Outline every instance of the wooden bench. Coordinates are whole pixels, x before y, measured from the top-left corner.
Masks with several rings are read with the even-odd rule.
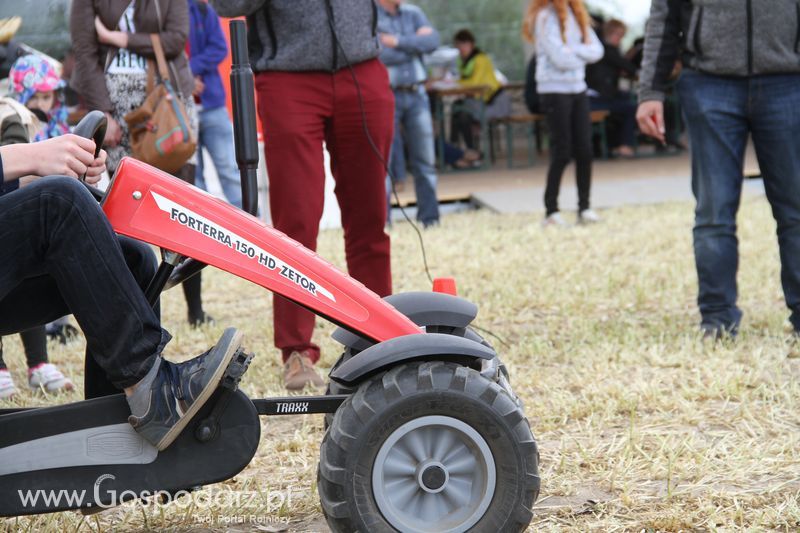
[[[495,127],[505,126],[507,167],[513,169],[513,131],[515,126],[520,124],[531,126],[527,128],[528,154],[528,165],[532,166],[535,160],[534,152],[540,152],[541,132],[541,127],[546,118],[544,114],[519,114],[492,120],[490,124],[490,153],[494,160],[493,133]],[[604,110],[597,110],[590,113],[593,132],[599,135],[601,143],[601,159],[608,159],[608,150],[606,126],[606,122],[609,112]]]

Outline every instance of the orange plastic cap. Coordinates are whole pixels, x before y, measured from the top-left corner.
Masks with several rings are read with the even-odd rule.
[[[456,296],[457,295],[457,291],[455,279],[451,277],[440,277],[433,280],[433,291],[436,292],[448,294]]]

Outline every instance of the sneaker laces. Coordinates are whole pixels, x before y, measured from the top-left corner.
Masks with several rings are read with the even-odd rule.
[[[180,370],[178,364],[173,364],[163,359],[162,368],[158,370],[160,371],[164,370],[166,375],[166,380],[175,397],[179,400],[183,400],[183,393],[181,385]]]
[[[167,367],[166,373],[167,373],[166,377],[175,396],[179,400],[185,400],[183,384],[182,383],[181,370],[183,366],[191,364],[205,357],[210,353],[211,349],[209,349],[192,359],[177,364],[164,360],[163,360],[162,365]]]

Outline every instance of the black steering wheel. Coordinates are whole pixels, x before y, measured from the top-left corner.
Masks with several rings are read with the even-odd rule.
[[[107,120],[105,114],[97,109],[86,114],[75,127],[73,133],[82,137],[94,140],[96,147],[94,156],[98,156],[102,148],[106,133],[107,127]],[[80,178],[80,180],[96,199],[101,202],[105,197],[105,192],[85,182],[85,175]]]

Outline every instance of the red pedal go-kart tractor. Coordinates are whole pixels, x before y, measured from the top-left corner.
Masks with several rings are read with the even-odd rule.
[[[531,508],[540,490],[537,446],[519,401],[511,389],[505,370],[493,348],[468,326],[478,313],[475,304],[449,294],[416,292],[380,298],[312,252],[255,218],[258,148],[255,135],[253,79],[246,56],[244,23],[232,22],[234,117],[237,159],[242,175],[244,204],[250,215],[133,158],[123,160],[106,195],[94,190],[116,232],[162,247],[164,260],[146,295],[154,303],[163,289],[178,284],[208,264],[254,282],[293,301],[340,326],[333,337],[344,345],[344,353],[331,371],[328,394],[251,400],[235,387],[249,361],[242,355],[233,363],[218,390],[170,447],[161,453],[140,437],[127,422],[129,410],[122,394],[53,407],[0,410],[0,517],[80,509],[87,513],[115,503],[118,494],[173,493],[229,479],[245,468],[254,456],[260,439],[259,415],[329,414],[318,466],[318,489],[324,514],[333,531],[499,532],[523,530],[532,518]],[[103,114],[93,111],[77,128],[101,145],[105,128]],[[24,493],[53,490],[85,495],[81,499],[29,501]]]

